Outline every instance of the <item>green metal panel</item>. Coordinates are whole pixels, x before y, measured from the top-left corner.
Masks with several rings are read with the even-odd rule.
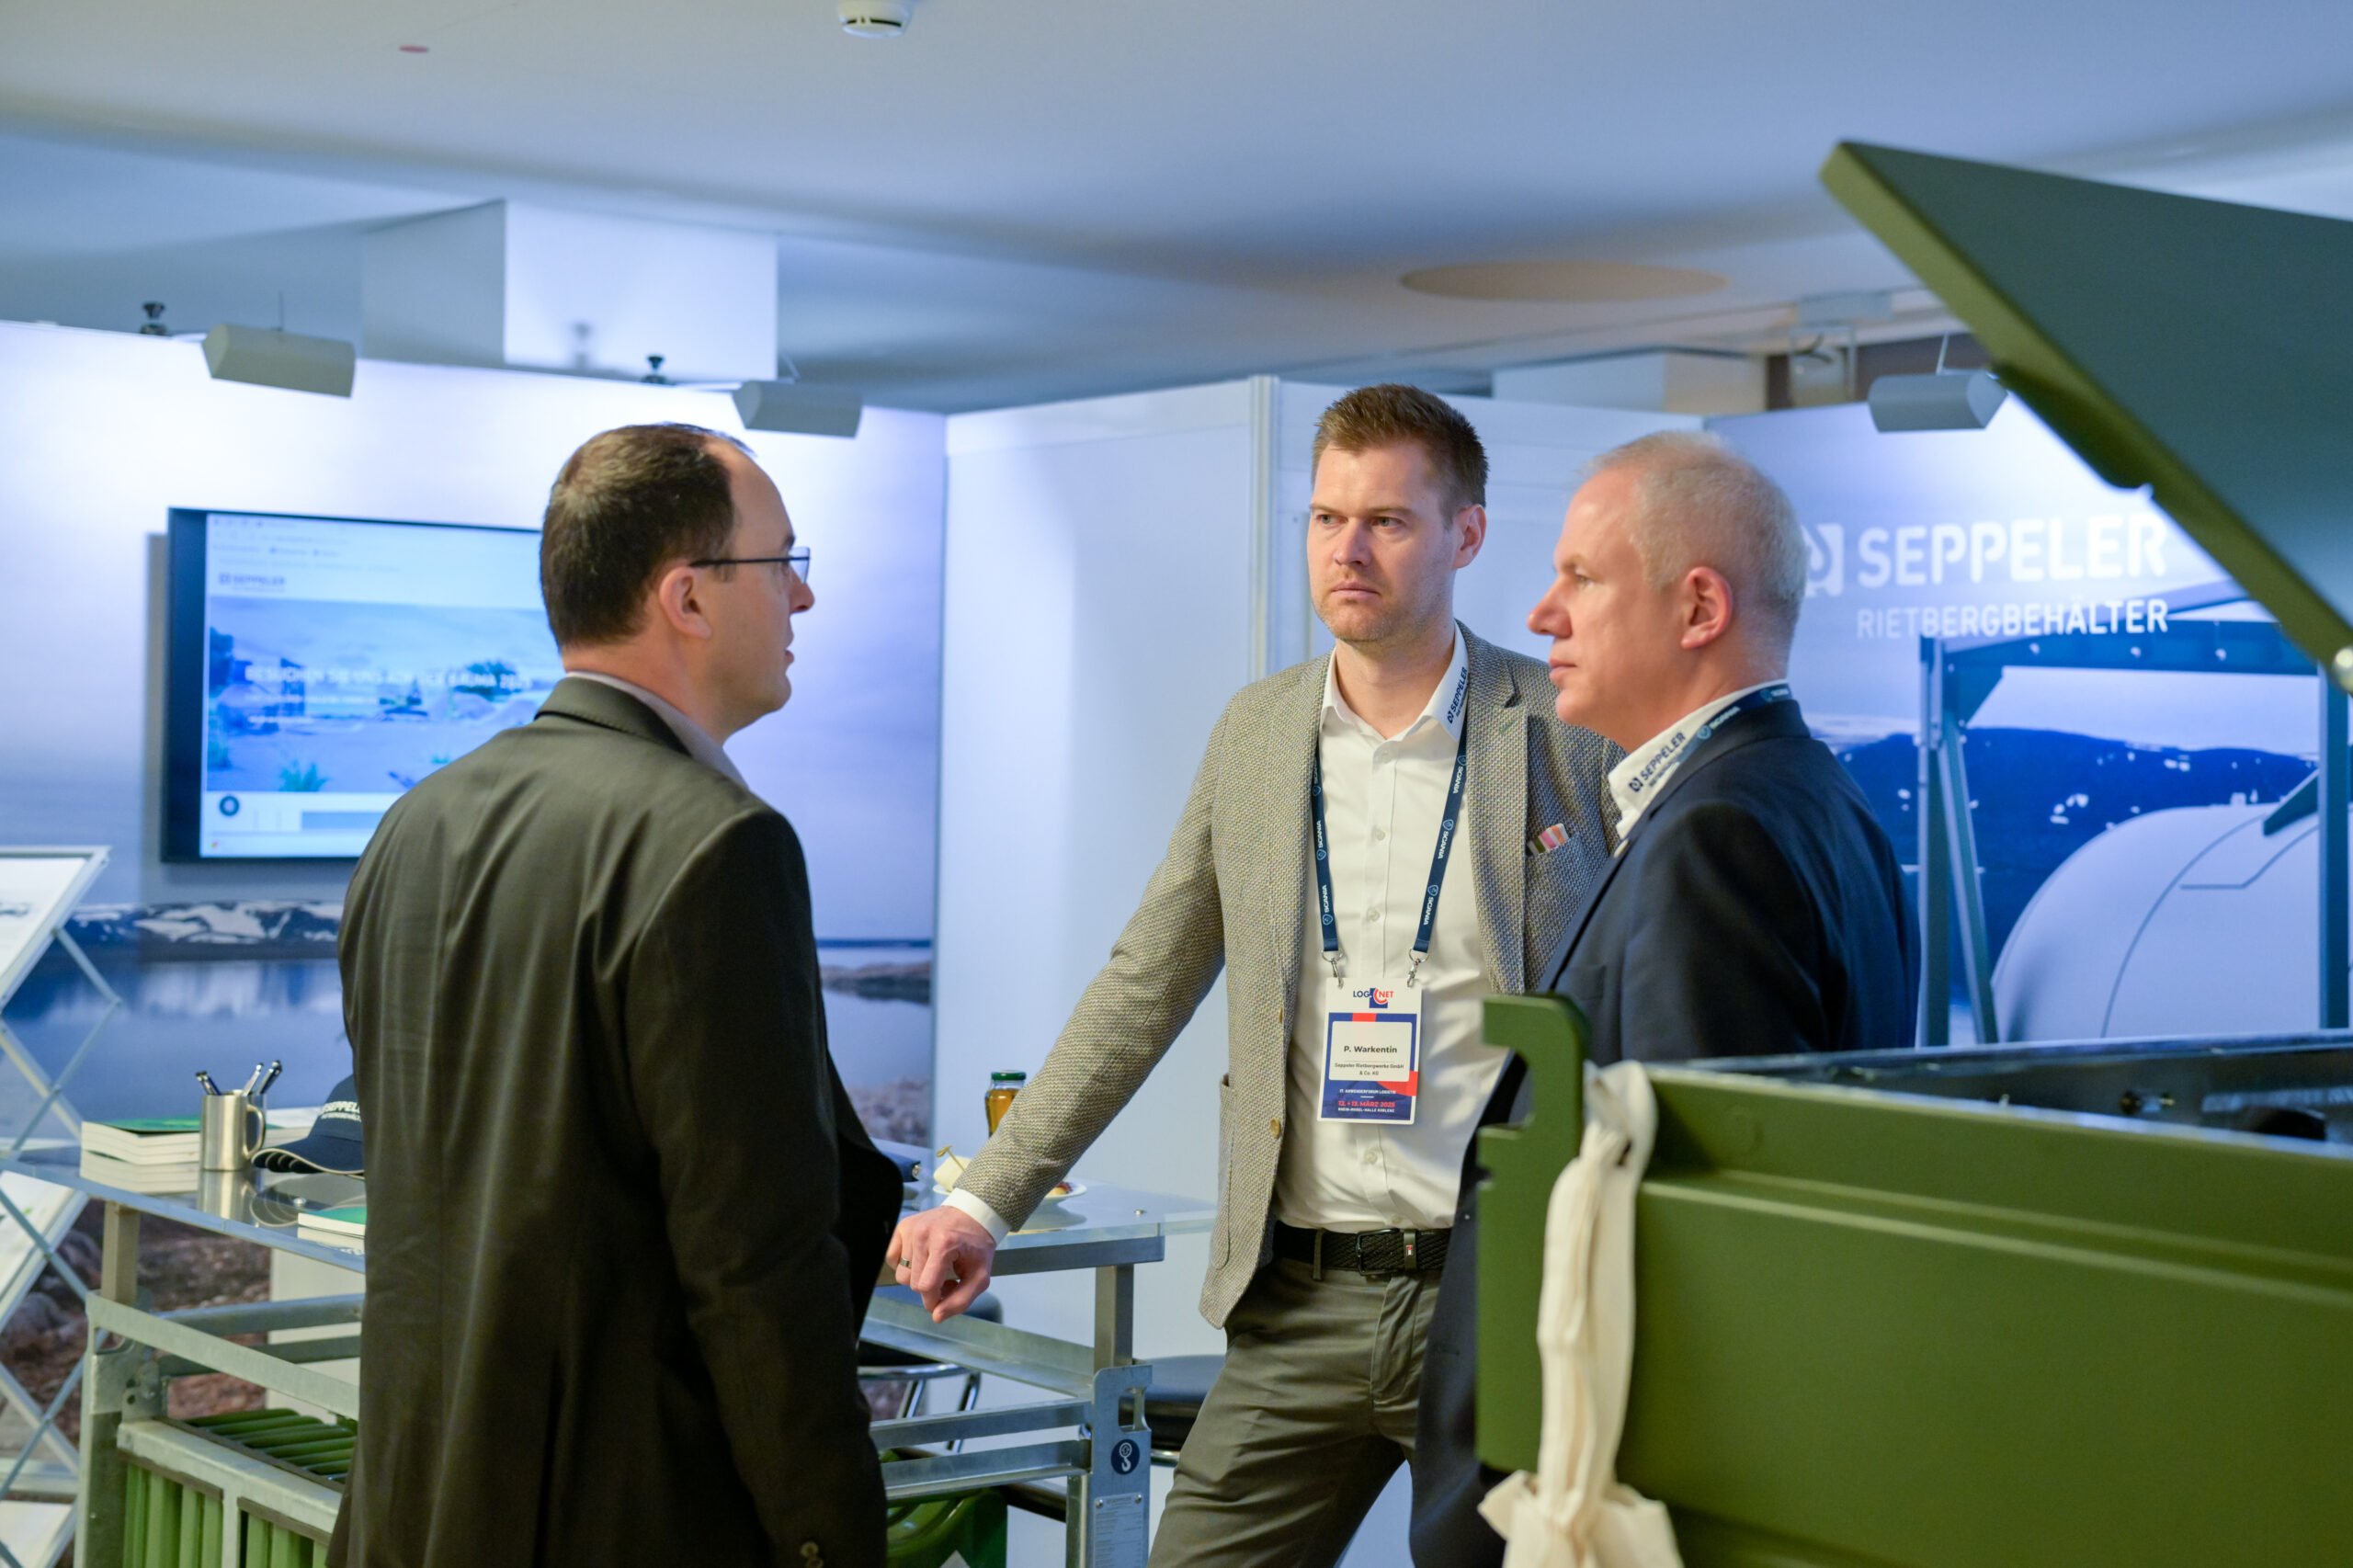
[[[2341,684],[2353,678],[2353,661],[2333,665],[2353,635],[2353,442],[2346,438],[2347,410],[2353,409],[2353,313],[2345,303],[2353,272],[2353,223],[1847,142],[1835,150],[1822,171],[1823,183],[1979,336],[2003,380],[2110,483],[2154,486],[2154,498]]]
[[[147,1476],[149,1494],[149,1527],[143,1557],[146,1568],[170,1568],[176,1560],[181,1490],[177,1483],[150,1471]]]
[[[1583,1129],[1583,1069],[1589,1035],[1586,1020],[1574,1004],[1560,996],[1489,996],[1484,1001],[1483,1028],[1486,1043],[1510,1049],[1528,1062],[1536,1113],[1522,1126],[1489,1128],[1479,1134],[1479,1160],[1488,1176],[1479,1187],[1480,1243],[1477,1254],[1479,1308],[1476,1340],[1480,1452],[1485,1461],[1506,1471],[1530,1468],[1540,1418],[1540,1366],[1533,1335],[1540,1293],[1542,1241],[1551,1190],[1558,1175],[1575,1155]]]
[[[1637,1354],[1620,1476],[1673,1506],[1692,1568],[1768,1564],[2126,1562],[2146,1566],[2347,1560],[2342,1505],[2353,1458],[2342,1414],[2353,1393],[2353,1149],[1665,1067],[1652,1074],[1662,1113],[1658,1144],[1637,1203]],[[1482,1357],[1496,1312],[1532,1324],[1542,1232],[1531,1190],[1552,1181],[1533,1157],[1501,1171],[1482,1197]],[[1546,1130],[1545,1080],[1577,1071],[1574,1021],[1554,998],[1501,1001],[1540,1088],[1536,1116],[1516,1146],[1561,1148],[1566,1130]],[[1503,1469],[1531,1468],[1538,1437],[1534,1399],[1497,1383],[1482,1362],[1481,1452]]]
[[[126,1466],[124,1484],[124,1517],[121,1561],[125,1568],[137,1568],[143,1559],[147,1522],[148,1496],[144,1471]]]

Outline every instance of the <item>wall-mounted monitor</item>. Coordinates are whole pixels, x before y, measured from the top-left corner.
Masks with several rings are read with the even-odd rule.
[[[505,728],[529,721],[562,673],[538,583],[538,534],[535,530],[175,508],[170,513],[167,708],[165,716],[164,858],[177,861],[253,858],[339,858],[358,856],[391,803],[417,780]]]

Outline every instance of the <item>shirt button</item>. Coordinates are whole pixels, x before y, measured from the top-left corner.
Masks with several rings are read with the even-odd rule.
[[[1382,917],[1383,911],[1377,907],[1367,909],[1365,918],[1370,921],[1378,923]]]
[[[1378,1150],[1374,1148],[1368,1148],[1363,1153],[1363,1162],[1369,1165],[1379,1164],[1380,1156]]]
[[[1385,840],[1386,836],[1385,827],[1376,825],[1372,831],[1372,836],[1375,841]]]

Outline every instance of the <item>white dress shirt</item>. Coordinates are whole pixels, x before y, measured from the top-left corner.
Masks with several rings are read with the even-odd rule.
[[[1289,1052],[1287,1113],[1274,1196],[1275,1218],[1295,1226],[1341,1232],[1449,1226],[1455,1211],[1463,1153],[1507,1053],[1481,1041],[1481,1000],[1490,988],[1479,927],[1474,875],[1460,836],[1441,888],[1429,952],[1419,971],[1421,1057],[1415,1120],[1410,1125],[1320,1121],[1328,979],[1312,865],[1302,871],[1302,924],[1294,1028]],[[1394,739],[1386,739],[1351,710],[1328,672],[1319,742],[1335,913],[1349,985],[1406,978],[1460,735],[1467,720],[1468,649],[1458,629],[1453,658],[1423,712]],[[1466,797],[1463,812],[1518,806]]]
[[[630,695],[652,709],[680,740],[689,756],[748,790],[749,786],[720,744],[694,721],[660,695],[620,677],[595,671],[566,670],[567,676],[597,682]]]
[[[1761,683],[1711,699],[1630,753],[1607,774],[1608,786],[1619,814],[1617,839],[1620,847],[1640,816],[1677,771],[1699,729],[1733,705],[1754,693],[1782,683],[1778,680]]]

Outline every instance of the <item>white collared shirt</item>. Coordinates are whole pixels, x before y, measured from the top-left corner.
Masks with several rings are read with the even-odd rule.
[[[678,738],[691,756],[748,790],[749,786],[720,744],[687,714],[658,694],[622,678],[597,671],[567,669],[565,676],[601,683],[631,696],[648,706]]]
[[[1783,683],[1779,679],[1759,684],[1711,699],[1625,756],[1607,776],[1608,786],[1619,814],[1617,838],[1621,846],[1639,818],[1677,771],[1699,730],[1725,710],[1752,694]]]
[[[1411,1125],[1320,1121],[1327,977],[1312,865],[1302,871],[1302,916],[1294,1025],[1289,1047],[1287,1111],[1274,1195],[1274,1216],[1293,1226],[1343,1232],[1393,1228],[1437,1229],[1452,1224],[1465,1150],[1506,1053],[1482,1041],[1481,1002],[1491,987],[1480,933],[1473,859],[1459,842],[1441,887],[1428,956],[1420,968],[1422,1052],[1415,1119]],[[1458,628],[1453,658],[1421,715],[1394,739],[1386,739],[1350,709],[1328,670],[1319,739],[1335,913],[1350,983],[1406,977],[1460,735],[1467,722],[1468,647]],[[1483,801],[1471,791],[1462,806],[1466,823],[1480,810],[1517,807],[1519,801]]]

